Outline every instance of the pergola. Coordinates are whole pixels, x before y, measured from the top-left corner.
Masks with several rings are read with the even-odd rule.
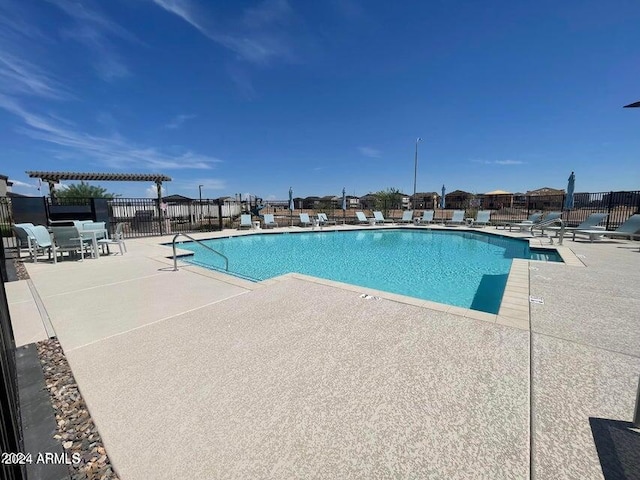
[[[70,172],[26,171],[30,178],[36,178],[48,183],[52,199],[55,198],[55,185],[62,180],[101,181],[132,181],[153,182],[156,184],[159,206],[162,198],[161,187],[163,182],[172,180],[171,177],[161,174],[138,174],[116,173],[92,173]]]

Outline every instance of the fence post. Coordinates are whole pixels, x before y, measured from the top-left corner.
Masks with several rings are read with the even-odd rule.
[[[609,192],[609,200],[607,210],[607,216],[606,225],[605,229],[608,230],[610,229],[611,211],[612,209],[613,191]]]
[[[525,198],[526,198],[527,218],[530,216],[530,196],[526,196]]]
[[[224,230],[223,229],[223,221],[222,212],[223,214],[222,207],[220,201],[217,201],[218,210],[219,226],[220,231]]]

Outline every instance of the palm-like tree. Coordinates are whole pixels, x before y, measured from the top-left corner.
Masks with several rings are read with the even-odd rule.
[[[114,193],[108,193],[104,187],[90,185],[86,182],[82,181],[78,184],[72,184],[63,189],[57,190],[56,196],[60,198],[114,198]]]

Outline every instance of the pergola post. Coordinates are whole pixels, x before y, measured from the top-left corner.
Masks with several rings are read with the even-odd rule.
[[[158,216],[159,220],[160,234],[163,235],[164,233],[164,225],[163,210],[161,206],[162,202],[162,183],[160,180],[156,180],[157,195],[158,207],[158,211],[159,215]]]

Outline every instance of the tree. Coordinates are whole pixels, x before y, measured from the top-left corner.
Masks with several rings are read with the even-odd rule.
[[[377,208],[383,211],[383,215],[386,217],[388,214],[389,209],[397,209],[401,208],[402,200],[402,196],[399,189],[393,188],[388,188],[388,189],[374,193],[374,195],[376,198],[376,208]]]
[[[55,191],[58,198],[114,198],[114,193],[108,193],[104,187],[90,185],[86,182],[82,181],[78,184],[71,184],[66,188]]]

